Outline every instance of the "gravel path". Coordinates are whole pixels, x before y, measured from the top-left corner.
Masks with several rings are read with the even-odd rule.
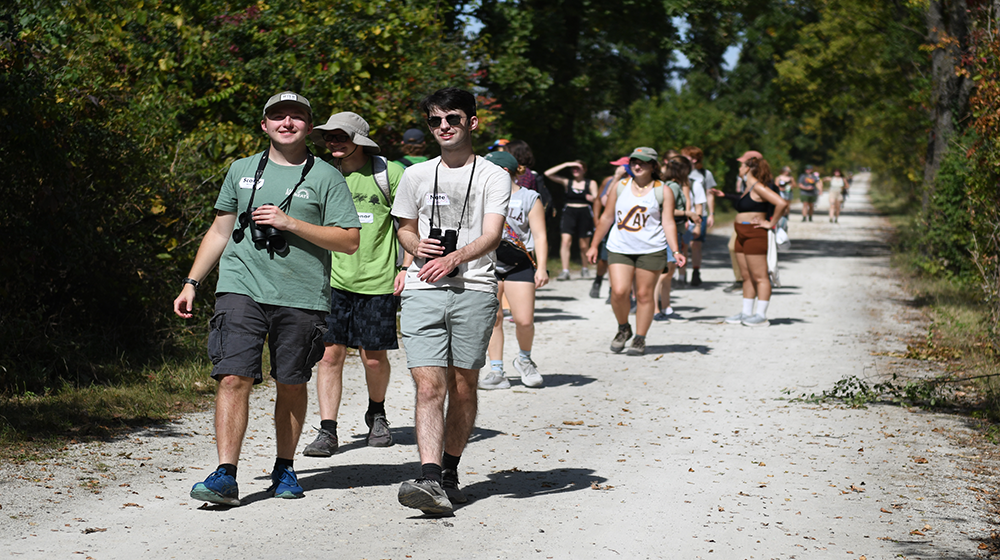
[[[962,418],[885,405],[859,409],[789,400],[789,396],[821,392],[849,374],[874,379],[891,371],[924,376],[926,364],[898,358],[907,337],[923,333],[920,318],[888,267],[887,226],[864,201],[868,176],[859,174],[840,224],[829,224],[823,215],[812,223],[791,220],[792,251],[782,254],[781,280],[768,313],[773,326],[757,329],[721,324],[721,319],[740,310],[740,296],[721,291],[731,279],[725,247],[729,228],[711,231],[702,287],[675,290],[675,307],[689,322],[652,325],[644,358],[610,354],[607,347],[616,330],[609,305],[588,297],[589,280],[557,281],[539,293],[534,357],[546,381],[544,388],[480,392],[480,416],[459,470],[470,501],[447,518],[427,518],[396,503],[398,484],[420,473],[412,423],[413,390],[402,351],[393,353],[394,376],[386,406],[397,445],[382,449],[364,447],[366,394],[359,360],[349,357],[340,425],[341,451],[329,460],[297,456],[296,468],[307,497],[298,501],[266,497],[274,449],[271,414],[273,387],[256,390],[239,476],[242,508],[207,507],[187,497],[191,485],[205,478],[216,463],[211,412],[192,414],[168,425],[152,426],[117,441],[73,445],[50,460],[0,468],[1,556],[23,558],[429,558],[949,558],[980,558],[979,539],[989,536],[989,514],[970,487],[990,486],[992,478],[972,472],[979,452],[960,443],[971,430]],[[508,324],[507,363],[515,356],[512,324]],[[318,427],[318,407],[312,402],[307,422]],[[300,449],[315,436],[311,427],[303,436]]]

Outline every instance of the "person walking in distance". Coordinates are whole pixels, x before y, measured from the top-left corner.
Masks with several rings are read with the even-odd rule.
[[[277,381],[274,411],[276,457],[268,492],[279,498],[300,498],[305,495],[292,466],[307,407],[307,388],[312,368],[322,355],[326,316],[330,308],[330,273],[331,251],[351,254],[358,248],[360,221],[341,172],[309,153],[305,141],[313,128],[310,102],[297,93],[287,91],[272,96],[265,105],[260,126],[271,142],[262,154],[238,160],[231,165],[215,204],[217,215],[201,243],[182,290],[173,303],[174,312],[185,319],[192,318],[196,289],[218,263],[219,267],[216,308],[210,323],[208,347],[213,364],[212,376],[217,382],[215,429],[219,466],[205,481],[195,484],[190,493],[193,499],[231,506],[240,505],[236,471],[249,416],[249,399],[253,386],[262,381],[262,351],[266,340],[270,348],[271,376]]]
[[[555,278],[561,281],[570,279],[569,264],[573,239],[577,238],[581,251],[581,278],[590,277],[586,260],[582,258],[590,244],[594,229],[594,218],[592,214],[593,201],[597,196],[597,183],[586,177],[587,166],[581,161],[572,161],[559,164],[545,171],[543,175],[564,187],[564,204],[560,227],[561,234],[560,257],[563,271]],[[572,177],[568,179],[558,173],[567,168],[571,170]]]
[[[840,169],[834,169],[831,177],[824,178],[829,187],[828,199],[829,203],[829,221],[832,223],[838,223],[842,205],[844,200],[844,195],[847,189],[847,183]]]
[[[509,151],[487,154],[485,159],[507,170],[512,179],[511,194],[503,239],[496,252],[496,275],[498,279],[498,299],[506,295],[514,323],[519,354],[512,364],[523,385],[530,387],[540,387],[544,381],[531,357],[534,334],[534,318],[535,290],[547,284],[549,280],[546,268],[537,264],[546,262],[548,249],[544,207],[537,192],[520,187],[516,181],[518,175],[529,172]],[[481,389],[509,389],[511,385],[504,373],[503,364],[504,335],[503,330],[503,312],[498,311],[489,345],[490,372],[478,382]],[[537,257],[532,258],[532,250]]]
[[[395,162],[405,168],[428,159],[424,154],[426,146],[425,135],[421,130],[413,128],[405,131],[403,137],[403,142],[401,149],[404,155]]]
[[[771,288],[767,263],[768,230],[773,229],[789,204],[771,188],[772,176],[768,163],[764,158],[751,157],[740,163],[739,174],[746,184],[746,191],[735,199],[734,206],[738,213],[733,226],[737,233],[736,252],[743,278],[743,307],[741,312],[725,319],[726,323],[753,327],[769,325],[766,315],[770,300]],[[712,193],[717,196],[724,196],[717,190]]]
[[[305,456],[329,457],[338,450],[337,423],[342,394],[344,367],[348,348],[358,349],[363,366],[368,393],[368,408],[364,418],[369,431],[366,441],[369,446],[386,447],[393,443],[385,408],[385,400],[391,372],[387,351],[398,349],[396,330],[396,294],[402,290],[404,272],[397,270],[398,248],[390,208],[403,170],[401,166],[380,156],[380,148],[369,136],[369,125],[362,117],[352,112],[343,112],[332,115],[325,124],[314,128],[311,137],[316,144],[329,150],[337,167],[344,175],[352,195],[361,225],[359,249],[352,255],[333,253],[330,280],[332,288],[332,305],[327,319],[326,348],[317,368],[317,393],[321,421],[316,439],[303,450]],[[403,264],[410,262],[407,254]]]
[[[599,221],[594,240],[586,254],[587,261],[596,263],[600,240],[610,228],[611,234],[607,243],[611,281],[611,300],[613,312],[618,323],[618,331],[611,344],[611,352],[620,353],[633,334],[628,318],[630,309],[629,295],[634,284],[637,303],[636,312],[636,335],[628,351],[628,355],[644,355],[646,346],[645,338],[653,319],[654,311],[653,293],[657,279],[667,265],[666,251],[670,250],[680,266],[686,260],[679,250],[677,230],[673,218],[675,206],[673,191],[664,188],[659,179],[658,156],[651,147],[638,147],[630,154],[629,165],[634,176],[622,179],[609,190],[607,205]]]
[[[415,428],[421,465],[421,477],[400,485],[397,498],[401,504],[431,514],[451,513],[454,503],[464,503],[467,498],[460,488],[457,469],[475,422],[479,371],[485,365],[487,348],[498,307],[497,290],[493,253],[501,239],[511,191],[511,178],[505,170],[473,154],[472,134],[479,126],[474,95],[454,87],[437,90],[419,103],[432,134],[441,149],[441,156],[409,167],[401,180],[392,213],[400,220],[398,237],[404,249],[415,257],[405,276],[400,327],[408,365],[416,387]]]
[[[704,155],[702,150],[695,146],[687,146],[681,149],[681,154],[691,162],[692,170],[689,178],[694,207],[699,210],[701,219],[700,226],[696,228],[691,244],[691,261],[692,273],[690,285],[694,287],[700,286],[702,282],[700,271],[702,260],[703,245],[707,238],[707,231],[714,226],[714,197],[708,197],[707,193],[709,189],[717,187],[714,175],[703,166]]]
[[[815,204],[822,191],[821,183],[817,175],[813,171],[812,165],[807,165],[803,174],[799,176],[798,181],[800,200],[802,204],[802,221],[812,221],[815,208]]]

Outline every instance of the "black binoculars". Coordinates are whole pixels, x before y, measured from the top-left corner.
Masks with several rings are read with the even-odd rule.
[[[270,225],[259,225],[254,222],[251,231],[251,238],[255,245],[259,249],[267,249],[272,252],[283,253],[287,250],[288,246],[280,230]],[[235,242],[240,243],[244,237],[242,228],[249,226],[252,221],[252,214],[258,207],[254,207],[248,212],[243,213],[239,217],[239,221],[241,228],[233,232],[233,238]],[[273,204],[264,204],[260,206],[273,206]]]
[[[437,240],[443,246],[443,252],[441,256],[445,256],[457,250],[458,233],[457,230],[449,229],[443,231],[439,228],[431,228],[428,238]],[[459,267],[455,267],[448,275],[448,277],[453,277],[457,275]]]

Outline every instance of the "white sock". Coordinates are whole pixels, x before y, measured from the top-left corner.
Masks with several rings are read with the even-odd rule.
[[[766,318],[767,309],[769,305],[769,301],[762,301],[758,300],[756,307],[756,314]]]
[[[667,307],[666,310],[662,311],[667,315],[669,315],[673,313],[674,311],[672,307]]]
[[[746,316],[751,316],[753,312],[754,299],[743,298],[743,305],[742,314]]]

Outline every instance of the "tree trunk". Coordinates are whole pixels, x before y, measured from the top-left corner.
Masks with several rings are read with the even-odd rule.
[[[962,56],[968,49],[968,21],[966,0],[931,0],[927,15],[929,41],[934,47],[932,54],[932,65],[931,128],[925,163],[922,204],[924,211],[928,209],[933,192],[936,176],[951,139],[958,125],[966,117],[969,97],[973,83],[964,72],[960,72]],[[1000,4],[1000,0],[995,0],[994,5]]]

